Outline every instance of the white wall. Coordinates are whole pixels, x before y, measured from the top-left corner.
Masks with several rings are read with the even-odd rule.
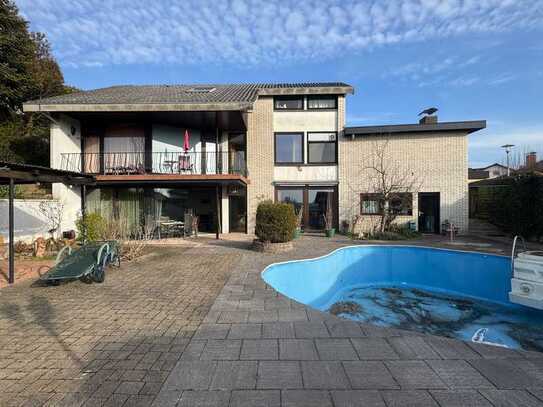
[[[14,199],[14,231],[15,241],[22,240],[26,242],[31,242],[39,237],[50,238],[49,230],[52,226],[48,219],[40,210],[40,205],[45,202],[47,205],[58,206],[58,201],[49,199]],[[9,239],[9,225],[8,208],[9,204],[7,199],[0,199],[0,233],[8,243]],[[61,235],[59,230],[57,236]]]
[[[52,121],[50,129],[50,156],[51,168],[64,169],[69,169],[75,171],[81,171],[80,165],[76,168],[63,168],[62,153],[81,153],[81,129],[79,121],[62,114],[56,124]],[[53,198],[64,204],[64,214],[61,226],[61,231],[70,230],[75,230],[75,222],[81,211],[81,203],[80,186],[75,186],[71,187],[63,184],[53,184],[52,188]],[[72,125],[75,129],[75,135],[71,133]]]
[[[311,182],[315,181],[330,182],[337,182],[338,178],[338,166],[331,165],[333,166],[301,166],[297,167],[287,166],[274,166],[274,181],[277,182],[285,181],[298,182]]]
[[[273,111],[273,132],[302,131],[337,131],[337,115],[338,115],[337,111]]]

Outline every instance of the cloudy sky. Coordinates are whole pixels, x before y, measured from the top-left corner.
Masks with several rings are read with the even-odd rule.
[[[283,0],[279,1],[227,0],[15,0],[33,30],[45,32],[61,65],[67,82],[85,90],[117,84],[203,83],[300,81],[343,81],[355,86],[355,95],[348,100],[347,123],[351,125],[410,123],[416,121],[419,111],[430,106],[438,106],[441,121],[484,119],[488,120],[488,129],[470,136],[470,164],[476,167],[504,159],[499,146],[507,142],[519,145],[519,151],[536,149],[543,158],[543,0]]]

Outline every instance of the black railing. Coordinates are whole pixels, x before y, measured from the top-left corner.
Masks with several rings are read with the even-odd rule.
[[[192,152],[155,152],[148,154],[144,152],[118,152],[96,153],[61,153],[61,169],[71,171],[93,174],[118,175],[147,174],[182,174],[191,175],[234,174],[247,176],[245,152]]]

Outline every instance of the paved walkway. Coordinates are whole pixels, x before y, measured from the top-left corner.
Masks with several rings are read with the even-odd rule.
[[[103,284],[86,284],[74,282],[55,287],[35,287],[26,282],[0,290],[0,406],[38,405],[93,406],[150,405],[170,372],[176,364],[189,340],[204,318],[227,278],[229,270],[240,260],[237,253],[208,253],[204,256],[186,255],[188,248],[163,247],[154,249],[155,253],[140,261],[111,271]]]
[[[26,282],[0,291],[0,405],[133,406],[268,406],[354,407],[386,406],[543,406],[543,354],[509,350],[356,323],[318,312],[285,298],[263,283],[259,273],[268,264],[286,259],[314,257],[354,242],[343,238],[305,237],[297,242],[295,252],[279,255],[264,255],[248,250],[248,242],[202,240],[196,247],[160,247],[154,256],[111,273],[103,285],[87,285],[77,282],[55,287],[31,287]],[[484,250],[507,252],[507,247],[492,246]],[[435,239],[425,239],[425,245],[439,244]]]
[[[543,354],[518,351],[465,343],[456,340],[376,327],[345,320],[310,309],[284,297],[265,285],[260,277],[260,272],[267,264],[291,258],[314,257],[353,242],[345,239],[306,238],[296,242],[296,252],[280,255],[263,255],[245,251],[242,261],[231,276],[166,381],[153,406],[311,407],[432,406],[543,406]],[[484,249],[492,252],[509,249],[492,246]],[[474,245],[459,248],[473,249]],[[236,250],[243,252],[243,244]]]

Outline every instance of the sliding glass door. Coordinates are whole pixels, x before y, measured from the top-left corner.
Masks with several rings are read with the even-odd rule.
[[[337,221],[337,187],[321,187],[306,185],[304,186],[276,186],[276,202],[282,202],[289,203],[293,205],[296,212],[302,210],[302,226],[304,230],[323,230],[325,226],[324,218],[329,207],[331,208],[334,225]]]

